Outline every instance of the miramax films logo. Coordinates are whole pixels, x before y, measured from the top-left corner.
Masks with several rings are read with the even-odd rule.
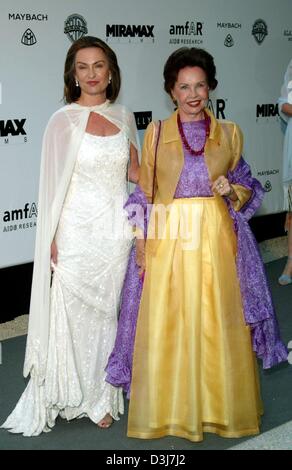
[[[26,118],[22,118],[20,119],[14,119],[0,120],[0,145],[6,145],[11,143],[16,144],[21,144],[27,142],[27,134],[25,128]]]
[[[261,118],[266,118],[267,121],[270,118],[274,118],[278,119],[279,115],[278,103],[267,103],[265,104],[257,104],[256,107],[256,119],[257,123]]]
[[[154,25],[148,25],[142,24],[138,25],[114,24],[106,24],[106,42],[117,43],[142,43],[146,41],[154,43],[155,39],[154,29]]]

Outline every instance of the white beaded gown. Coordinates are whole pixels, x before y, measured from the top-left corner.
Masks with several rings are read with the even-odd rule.
[[[21,433],[26,436],[37,435],[53,427],[58,414],[69,420],[79,417],[86,416],[96,423],[108,413],[115,419],[124,411],[122,389],[114,387],[105,381],[105,368],[109,356],[113,348],[116,333],[120,294],[125,273],[131,241],[131,231],[123,205],[127,198],[126,173],[129,151],[129,142],[125,133],[121,131],[115,135],[104,137],[85,133],[61,214],[55,239],[58,247],[58,262],[54,272],[51,293],[49,344],[45,382],[39,385],[37,377],[31,377],[27,386],[15,408],[2,427],[8,428],[12,433]]]

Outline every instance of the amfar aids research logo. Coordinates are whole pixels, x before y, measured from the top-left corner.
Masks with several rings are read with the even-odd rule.
[[[67,36],[70,41],[73,42],[79,39],[84,36],[88,33],[87,24],[86,20],[80,15],[78,14],[73,14],[69,16],[68,17],[64,23],[64,32]]]
[[[207,107],[213,113],[217,119],[226,119],[225,114],[224,112],[227,100],[227,99],[217,99],[215,100],[216,101],[209,99]]]
[[[268,30],[267,25],[264,20],[260,19],[259,19],[254,22],[252,29],[252,34],[259,45],[263,42],[268,33]]]
[[[36,221],[38,213],[37,206],[35,202],[29,203],[25,203],[23,208],[19,208],[10,210],[5,210],[2,216],[3,228],[3,232],[10,232],[20,230],[24,230],[36,227]]]
[[[6,145],[12,143],[16,144],[27,143],[27,134],[25,128],[26,118],[16,119],[0,120],[0,144]]]
[[[142,43],[146,41],[154,43],[155,38],[154,29],[154,25],[142,25],[110,24],[106,24],[106,42],[115,43]]]
[[[203,22],[197,21],[187,21],[183,24],[171,24],[169,28],[170,39],[169,40],[169,44],[176,45],[199,45],[203,43]]]

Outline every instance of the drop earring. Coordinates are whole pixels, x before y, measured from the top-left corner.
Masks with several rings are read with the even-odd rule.
[[[111,84],[112,78],[110,75],[109,78],[108,84]]]
[[[78,89],[79,86],[79,83],[77,79],[75,79],[75,85]]]

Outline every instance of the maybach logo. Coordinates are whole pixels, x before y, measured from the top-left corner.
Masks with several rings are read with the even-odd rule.
[[[242,27],[241,23],[233,22],[217,22],[217,28],[222,29],[238,29]]]
[[[263,42],[268,33],[268,30],[267,25],[264,20],[260,19],[259,19],[255,21],[255,22],[252,29],[252,34],[259,45]]]
[[[211,112],[215,115],[217,119],[225,119],[225,114],[224,112],[227,100],[221,99],[216,99],[216,100],[213,104],[213,102],[210,98],[207,106]]]
[[[24,127],[26,120],[27,119],[9,119],[7,120],[0,120],[0,139],[3,138],[5,144],[9,144],[9,137],[18,137],[25,136],[24,138],[24,142],[27,142],[27,135],[25,130]]]
[[[73,42],[79,39],[88,33],[87,24],[86,20],[80,15],[78,14],[71,14],[66,20],[64,24],[64,32],[71,41]]]
[[[228,34],[225,39],[224,44],[227,47],[232,47],[234,45],[234,41],[231,35],[232,34]]]
[[[241,29],[242,27],[241,23],[235,22],[219,22],[218,20],[217,25],[217,29]],[[230,33],[229,32],[225,38],[224,43],[224,44],[226,47],[230,47],[234,46],[234,40]]]
[[[279,169],[270,169],[268,170],[258,171],[257,175],[260,176],[267,176],[279,174]]]
[[[22,13],[10,13],[8,14],[8,18],[9,20],[20,21],[48,21],[48,15],[39,13],[38,14]]]
[[[203,42],[201,38],[203,35],[203,23],[198,21],[199,22],[193,21],[186,21],[185,24],[179,25],[175,25],[171,24],[170,26],[169,33],[171,37],[169,41],[170,44],[183,44],[187,45],[202,44]]]
[[[257,119],[263,117],[267,117],[265,118],[279,116],[278,104],[257,104],[256,111],[256,115]]]
[[[22,44],[27,46],[31,46],[37,43],[37,40],[35,35],[31,29],[29,27],[23,34],[21,41]]]
[[[2,219],[5,224],[9,224],[3,227],[3,232],[8,232],[17,230],[22,229],[34,228],[36,225],[36,219],[38,214],[36,202],[32,203],[25,203],[24,208],[20,209],[16,209],[8,210],[4,211]],[[30,221],[27,219],[32,219]]]
[[[268,180],[267,180],[264,185],[264,188],[265,192],[270,192],[272,189],[272,185],[270,181]]]
[[[130,43],[134,39],[138,39],[141,43],[145,39],[149,39],[154,42],[155,37],[154,32],[154,25],[136,25],[114,24],[106,24],[106,35],[107,41],[113,38],[117,38],[118,40],[122,38],[127,38]]]

